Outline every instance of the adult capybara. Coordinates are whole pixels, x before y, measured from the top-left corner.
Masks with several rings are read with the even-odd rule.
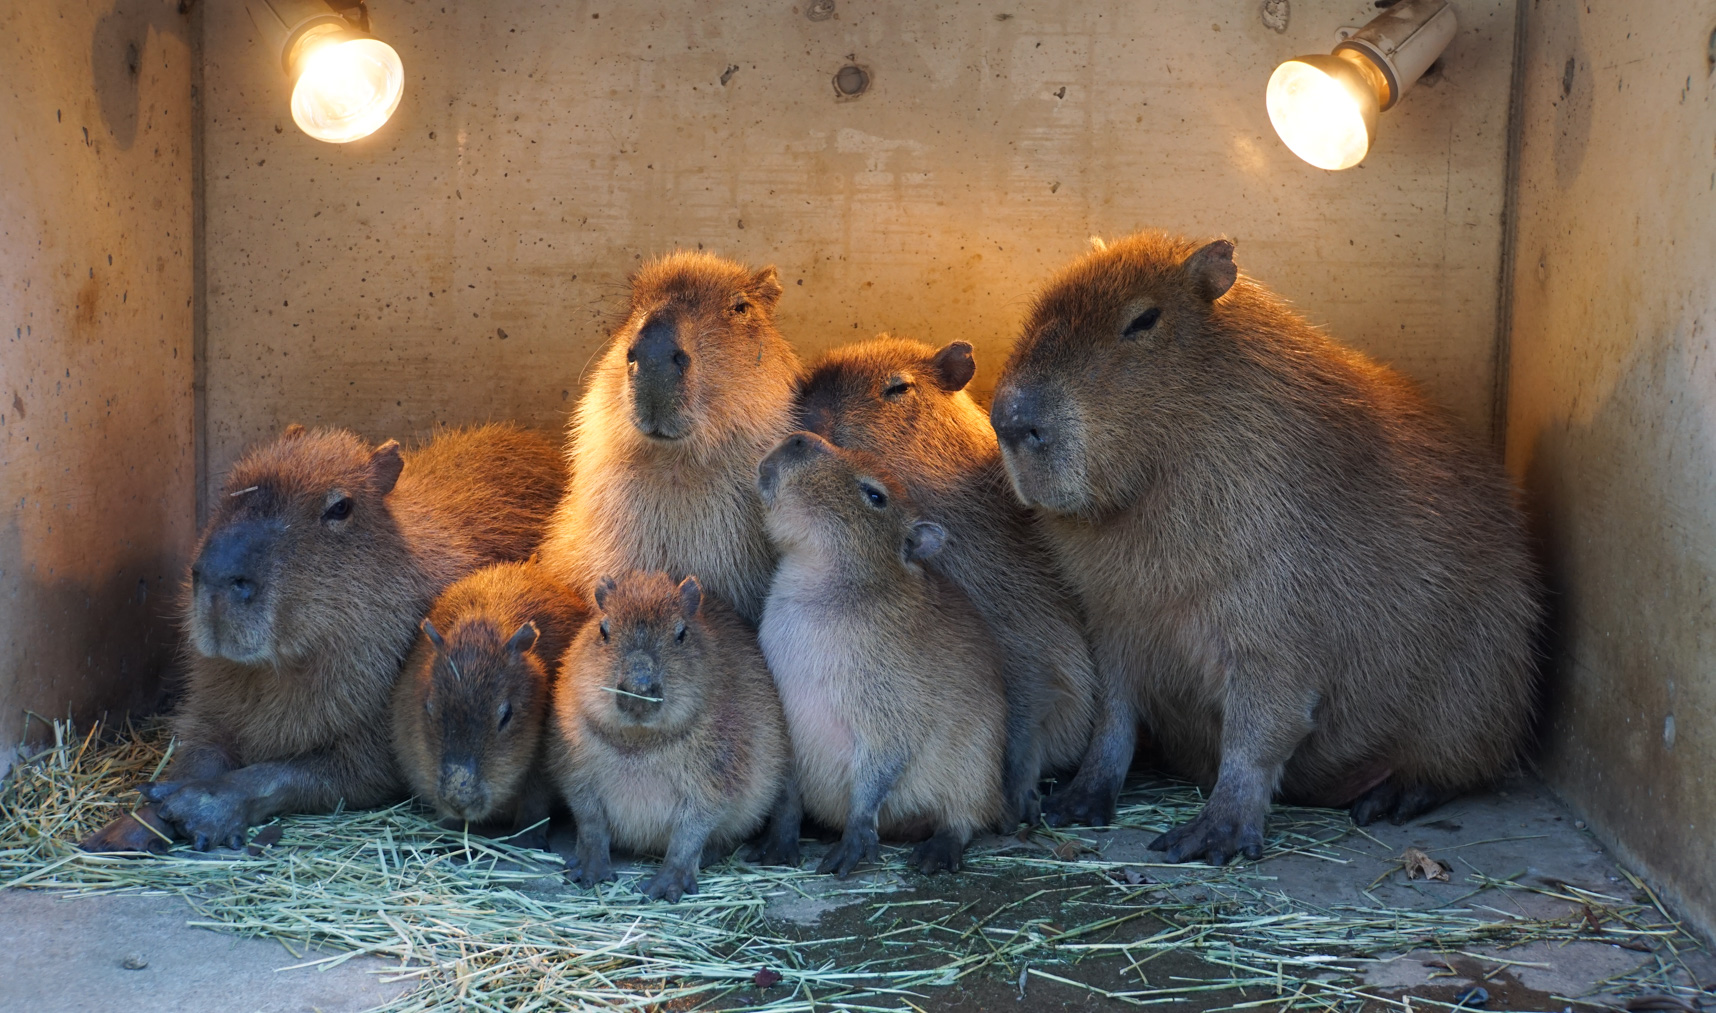
[[[1499,465],[1397,373],[1327,339],[1261,285],[1237,274],[1229,241],[1204,244],[1150,232],[1100,247],[1063,271],[1037,299],[998,387],[991,414],[1017,495],[1040,511],[1063,568],[1084,601],[1105,686],[1106,713],[1060,816],[1095,823],[1110,817],[1133,747],[1137,714],[1170,764],[1215,787],[1201,815],[1153,842],[1174,861],[1260,855],[1271,795],[1314,804],[1349,805],[1361,824],[1386,813],[1399,821],[1494,777],[1514,760],[1526,737],[1533,700],[1533,641],[1544,607],[1511,486]]]
[[[754,481],[756,462],[790,429],[791,403],[800,363],[773,323],[773,310],[783,290],[772,267],[756,271],[703,253],[677,252],[645,264],[633,279],[630,312],[615,333],[569,426],[567,451],[573,473],[545,544],[541,560],[571,587],[588,588],[604,575],[639,570],[665,570],[676,579],[691,573],[754,626],[776,561],[764,531]]]
[[[758,486],[768,507],[768,530],[783,552],[758,634],[785,711],[804,809],[821,822],[844,828],[841,840],[825,857],[818,870],[845,876],[865,860],[877,858],[879,836],[921,840],[912,860],[922,872],[956,871],[972,832],[996,822],[1002,810],[1001,771],[1006,705],[999,653],[981,616],[953,582],[923,566],[948,540],[943,527],[920,517],[904,488],[870,454],[836,447],[811,432],[790,434],[759,466]]]
[[[695,890],[698,868],[725,855],[772,820],[758,856],[772,862],[797,863],[800,808],[790,774],[789,748],[780,706],[752,630],[690,575],[677,583],[664,572],[605,578],[594,589],[598,618],[586,626],[567,653],[559,675],[555,710],[561,753],[555,765],[560,786],[577,822],[576,880],[588,887],[611,877],[610,845],[666,857],[660,870],[643,888],[650,897],[674,902]]]
[[[880,457],[917,505],[947,531],[946,545],[923,564],[955,582],[982,614],[1001,650],[1008,705],[1008,732],[1003,771],[1004,824],[1009,831],[1022,818],[1034,822],[1035,784],[1044,773],[1075,770],[1088,745],[1096,706],[1097,679],[1078,606],[1027,511],[1010,491],[990,419],[965,389],[975,371],[971,344],[957,340],[938,350],[922,343],[884,336],[831,351],[810,368],[798,395],[800,425],[839,446],[856,448]]]
[[[349,431],[293,426],[273,443],[250,450],[230,471],[192,559],[185,633],[190,646],[186,695],[173,723],[179,744],[165,778],[142,789],[164,819],[201,851],[211,845],[240,846],[246,828],[279,813],[377,805],[400,797],[403,788],[390,745],[389,697],[430,601],[447,585],[486,563],[531,555],[563,487],[564,462],[549,440],[502,424],[442,432],[420,449],[404,454],[395,440],[376,447]],[[86,843],[93,848],[125,847],[123,820]]]
[[[501,823],[526,844],[543,847],[554,788],[544,766],[554,672],[564,651],[589,615],[578,593],[555,580],[537,562],[500,562],[480,569],[451,585],[436,599],[394,689],[392,719],[395,754],[410,789],[448,822],[474,824]]]

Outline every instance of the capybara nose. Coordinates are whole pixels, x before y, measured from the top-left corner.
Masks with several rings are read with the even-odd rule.
[[[248,604],[256,597],[261,588],[270,532],[263,525],[240,522],[217,533],[205,546],[192,566],[194,583],[225,594],[236,604]]]
[[[1005,388],[997,393],[991,412],[991,421],[1000,442],[1011,449],[1039,449],[1050,441],[1050,431],[1041,416],[1039,395],[1034,391],[1015,388]]]
[[[684,374],[690,363],[689,356],[680,346],[677,340],[677,329],[673,323],[660,318],[651,318],[640,330],[637,337],[628,349],[627,360],[639,374],[659,379],[676,379]]]
[[[475,759],[445,759],[442,765],[438,789],[442,799],[451,806],[462,809],[470,806],[477,800],[479,781]]]

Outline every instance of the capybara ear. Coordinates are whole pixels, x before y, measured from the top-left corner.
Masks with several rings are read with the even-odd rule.
[[[286,426],[282,434],[282,439],[296,439],[305,435],[307,430],[302,424],[292,423]]]
[[[370,459],[370,467],[374,486],[381,495],[386,495],[393,489],[403,468],[404,463],[398,441],[390,439],[374,450]]]
[[[699,584],[695,576],[689,575],[678,584],[678,592],[681,600],[683,617],[688,620],[696,615],[702,602],[702,592]]]
[[[784,291],[775,267],[770,265],[754,273],[748,280],[745,287],[747,295],[765,309],[772,311]]]
[[[608,596],[616,590],[617,584],[611,576],[603,576],[596,584],[593,590],[593,599],[597,608],[605,610],[605,602]]]
[[[938,383],[942,390],[952,393],[964,389],[975,373],[972,344],[962,340],[956,340],[945,346],[936,353],[932,361],[938,376]]]
[[[945,545],[946,531],[941,525],[930,521],[916,521],[909,527],[902,548],[902,555],[905,560],[911,562],[921,561],[935,555]]]
[[[521,656],[532,649],[537,642],[539,636],[537,627],[531,622],[527,621],[512,635],[508,642],[508,649],[514,656]]]
[[[1198,249],[1184,262],[1184,269],[1193,291],[1202,299],[1212,302],[1224,295],[1236,281],[1237,269],[1233,260],[1234,244],[1227,239],[1218,239]]]
[[[444,640],[429,618],[424,618],[420,625],[420,629],[435,648],[441,651],[445,651],[446,647]]]

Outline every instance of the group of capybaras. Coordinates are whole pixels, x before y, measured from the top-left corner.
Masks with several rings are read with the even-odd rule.
[[[877,857],[879,839],[917,842],[911,863],[924,872],[955,871],[973,833],[1037,822],[1098,825],[1111,817],[1140,736],[1155,764],[1210,788],[1203,812],[1152,843],[1172,861],[1261,857],[1271,800],[1350,808],[1355,822],[1408,819],[1506,772],[1526,746],[1544,599],[1511,483],[1489,452],[1398,374],[1332,341],[1235,267],[1233,245],[1147,233],[1093,246],[1037,295],[985,413],[965,390],[976,369],[969,342],[933,347],[886,336],[837,348],[805,368],[773,322],[783,289],[776,272],[679,251],[645,264],[560,447],[509,424],[441,431],[415,450],[297,424],[235,463],[209,512],[188,580],[186,678],[166,775],[140,788],[146,804],[84,842],[91,851],[152,851],[167,839],[242,848],[249,828],[281,814],[384,805],[414,794],[445,819],[546,846],[549,813],[563,801],[576,826],[573,878],[590,887],[612,876],[611,848],[664,859],[644,891],[672,901],[695,889],[699,868],[751,841],[750,861],[797,864],[803,817],[839,835],[819,867],[844,876]]]

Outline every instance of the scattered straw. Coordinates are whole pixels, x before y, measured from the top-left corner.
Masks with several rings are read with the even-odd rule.
[[[1230,1002],[1221,1009],[1332,1009],[1403,1002],[1361,982],[1356,969],[1366,959],[1423,950],[1470,956],[1502,968],[1527,962],[1465,952],[1480,947],[1596,939],[1641,950],[1638,969],[1599,985],[1608,994],[1698,995],[1682,956],[1699,946],[1636,879],[1644,902],[1563,885],[1539,886],[1472,874],[1471,893],[1431,908],[1316,906],[1273,889],[1267,863],[1220,868],[1077,860],[1096,851],[1088,832],[1044,831],[973,847],[963,879],[998,884],[977,901],[912,898],[899,887],[920,882],[892,848],[885,873],[838,884],[809,872],[724,863],[701,874],[698,893],[672,906],[639,895],[639,871],[592,892],[569,885],[559,857],[439,828],[414,807],[282,819],[280,841],[256,855],[210,857],[179,847],[162,857],[140,859],[84,854],[74,843],[137,804],[132,787],[159,772],[172,745],[161,728],[77,735],[68,723],[54,724],[54,745],[20,763],[0,793],[0,888],[32,887],[87,894],[142,890],[183,896],[199,914],[194,924],[281,942],[302,966],[326,966],[368,953],[392,962],[387,978],[410,988],[388,1011],[427,1011],[454,1002],[476,1009],[903,1010],[934,1008],[937,989],[983,977],[1023,996],[1049,982],[1131,1005]],[[1338,812],[1282,808],[1272,817],[1269,858],[1293,854],[1333,863],[1354,863],[1365,835]],[[1193,788],[1171,786],[1129,789],[1116,822],[1152,832],[1191,818],[1203,801]],[[823,919],[848,931],[798,930],[770,908],[800,898],[858,905],[855,916]],[[1533,918],[1480,904],[1520,890],[1570,904],[1573,916]],[[1154,963],[1167,954],[1198,958],[1199,977],[1185,975],[1186,963]],[[1085,968],[1098,966],[1121,987],[1094,985]],[[1421,1009],[1456,1005],[1413,995]]]

